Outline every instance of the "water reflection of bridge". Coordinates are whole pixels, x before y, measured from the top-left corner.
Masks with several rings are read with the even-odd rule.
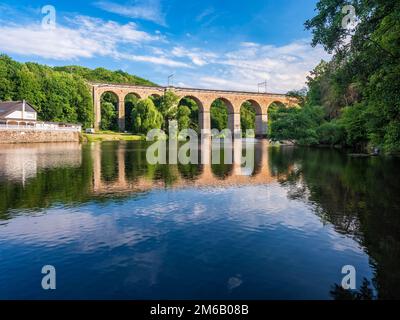
[[[151,189],[168,187],[173,188],[196,187],[220,187],[268,184],[277,181],[278,176],[271,173],[268,155],[268,142],[264,140],[256,141],[254,145],[254,165],[249,171],[248,167],[241,165],[240,160],[241,154],[247,152],[244,141],[236,140],[228,152],[232,152],[232,164],[228,165],[230,169],[228,174],[222,177],[218,177],[214,172],[212,163],[213,155],[210,141],[203,142],[200,146],[199,153],[202,159],[208,159],[207,164],[199,164],[199,174],[192,178],[186,178],[180,170],[178,165],[168,165],[169,174],[175,178],[171,181],[166,181],[162,179],[156,179],[143,175],[130,180],[127,176],[127,152],[126,143],[120,143],[115,151],[117,172],[115,179],[108,181],[102,178],[102,146],[100,143],[91,145],[91,150],[93,166],[93,192],[96,194],[104,194],[138,192],[146,191]]]

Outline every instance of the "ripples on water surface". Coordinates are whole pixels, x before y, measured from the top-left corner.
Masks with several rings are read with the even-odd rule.
[[[394,158],[350,158],[339,151],[268,147],[265,142],[257,142],[254,173],[250,176],[234,176],[232,165],[187,166],[148,165],[145,156],[145,146],[142,142],[122,143],[115,142],[89,145],[61,144],[26,146],[1,146],[0,151],[0,298],[44,298],[201,299],[328,299],[344,297],[342,293],[332,288],[342,280],[341,268],[345,265],[354,265],[357,271],[357,289],[367,285],[376,298],[400,298],[400,259],[399,160]],[[57,290],[49,292],[41,289],[41,267],[50,264],[57,269]]]

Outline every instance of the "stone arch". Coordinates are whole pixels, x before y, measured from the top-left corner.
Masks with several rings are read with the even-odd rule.
[[[183,99],[188,98],[194,101],[195,101],[199,108],[199,112],[204,112],[204,106],[201,100],[198,98],[192,95],[185,95],[180,98],[179,105]]]
[[[235,108],[233,103],[228,99],[224,97],[220,96],[216,96],[212,102],[210,106],[210,113],[211,129],[214,122],[214,127],[216,126],[221,130],[225,129],[229,129],[233,135],[238,128],[240,131],[240,113],[235,113]],[[221,113],[223,112],[222,118],[215,118],[217,114],[214,108],[221,108],[220,101],[224,104],[224,109],[226,110],[226,114],[222,109],[218,111]],[[226,123],[221,124],[220,121],[224,121]]]
[[[204,127],[202,121],[204,114],[204,106],[201,100],[198,98],[194,96],[191,95],[181,96],[178,105],[178,111],[179,113],[179,108],[183,105],[184,99],[189,99],[193,101],[194,101],[198,109],[197,113],[190,106],[188,106],[191,112],[190,119],[191,117],[191,123],[190,128],[196,130],[197,132],[201,132],[201,129],[205,128]]]
[[[132,91],[133,92],[126,92],[126,94],[124,96],[124,100],[128,97],[126,96],[132,95],[139,99],[142,99],[141,95],[137,93]]]
[[[135,104],[141,97],[138,93],[134,92],[127,92],[124,97],[123,104],[124,102],[124,117],[123,122],[124,120],[124,126],[125,130],[130,131],[131,131],[132,125],[133,125],[132,120],[131,114]]]
[[[252,106],[254,109],[256,113],[256,115],[261,115],[263,112],[262,108],[262,104],[257,101],[253,99],[248,99],[243,101],[242,100],[241,107],[245,102],[249,102]]]
[[[269,109],[273,104],[274,106],[274,104],[286,107],[288,105],[280,100],[273,100],[269,102],[267,106],[267,113]]]
[[[262,107],[260,103],[253,99],[248,99],[243,101],[240,105],[240,119],[242,134],[246,134],[246,130],[253,129],[256,136],[261,136],[265,130],[266,135],[266,129],[264,129],[263,120],[263,116]],[[250,104],[250,110],[245,105],[246,103]],[[251,120],[251,123],[247,123]]]
[[[107,129],[105,128],[116,130],[119,126],[120,128],[119,117],[121,105],[121,99],[120,95],[116,92],[112,90],[104,90],[99,93],[99,100],[100,116],[99,123],[100,129]],[[103,119],[104,114],[103,105],[104,101],[105,102],[109,102],[113,104],[115,113],[115,118],[112,118],[108,124],[101,122],[106,119]],[[105,125],[107,127],[105,127],[101,125]]]
[[[155,98],[157,99],[161,98],[161,94],[155,93],[151,94],[147,97],[151,98]]]
[[[224,97],[220,96],[218,97],[216,97],[213,102],[217,101],[215,100],[219,100],[223,101],[228,111],[228,114],[232,114],[236,112],[235,111],[234,104],[228,99]]]

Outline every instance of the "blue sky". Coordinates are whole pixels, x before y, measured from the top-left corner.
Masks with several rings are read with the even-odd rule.
[[[262,0],[233,1],[147,0],[124,0],[58,1],[52,2],[31,0],[27,1],[0,1],[0,52],[6,53],[18,61],[33,61],[50,65],[60,65],[75,64],[90,67],[104,67],[115,70],[120,69],[151,80],[165,86],[169,74],[174,73],[174,85],[178,86],[257,91],[257,83],[268,80],[268,91],[280,93],[303,87],[307,74],[320,60],[329,58],[322,48],[312,48],[310,44],[311,34],[304,30],[304,21],[313,16],[316,0]],[[54,6],[56,14],[55,29],[43,28],[42,21],[45,16],[41,11],[46,4]]]

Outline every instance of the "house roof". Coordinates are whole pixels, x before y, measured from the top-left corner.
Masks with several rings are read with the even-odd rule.
[[[23,102],[24,101],[9,101],[7,102],[0,102],[0,118],[3,118],[15,111],[20,110],[22,110]],[[25,110],[29,112],[37,112],[34,107],[27,102],[25,102]]]

